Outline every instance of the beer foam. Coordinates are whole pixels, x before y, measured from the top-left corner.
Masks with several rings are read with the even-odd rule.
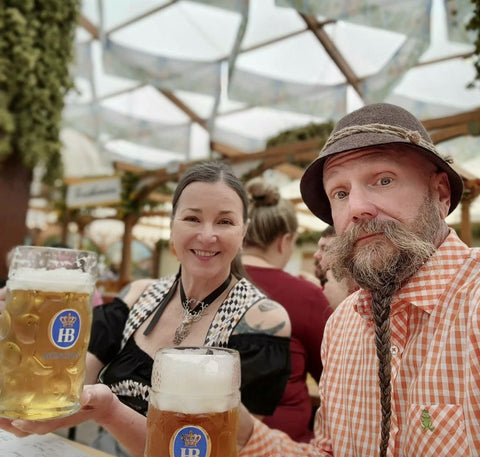
[[[239,376],[239,359],[228,354],[214,351],[214,355],[204,355],[205,349],[185,349],[178,353],[173,352],[157,354],[152,374],[152,389],[150,393],[152,403],[158,409],[193,414],[199,413],[228,411],[238,405],[240,381]]]
[[[82,271],[62,268],[51,270],[27,268],[22,268],[17,270],[8,280],[6,284],[9,290],[36,290],[46,292],[61,292],[92,293],[94,289],[95,284],[90,274]]]

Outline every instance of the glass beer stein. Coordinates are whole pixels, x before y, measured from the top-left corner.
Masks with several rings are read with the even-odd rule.
[[[32,420],[47,419],[69,415],[80,409],[79,398],[84,384],[86,354],[89,340],[92,314],[91,304],[96,278],[97,255],[92,252],[69,249],[26,246],[20,246],[15,249],[7,283],[6,305],[0,317],[0,416]]]
[[[157,352],[154,361],[147,419],[147,439],[145,457],[237,457],[236,441],[238,422],[238,408],[240,400],[240,358],[237,351],[228,349],[203,347],[178,347],[161,349]]]

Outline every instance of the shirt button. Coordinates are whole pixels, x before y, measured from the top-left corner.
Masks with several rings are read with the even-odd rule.
[[[397,355],[399,351],[399,349],[396,345],[392,345],[391,348],[391,354],[393,355]]]

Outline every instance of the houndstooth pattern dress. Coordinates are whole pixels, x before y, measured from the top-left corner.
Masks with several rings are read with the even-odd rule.
[[[266,297],[262,292],[247,280],[243,278],[236,283],[220,306],[212,321],[203,344],[209,346],[227,347],[229,339],[233,331],[246,312],[256,303]],[[148,287],[142,294],[129,312],[123,333],[120,352],[124,348],[128,341],[142,324],[154,312],[173,286],[176,276],[172,275],[160,279]],[[109,385],[113,393],[120,396],[131,397],[138,397],[147,402],[150,385],[130,379],[126,379]]]

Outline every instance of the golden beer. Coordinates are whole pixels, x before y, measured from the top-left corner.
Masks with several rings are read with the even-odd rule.
[[[216,456],[237,457],[236,437],[238,425],[238,408],[221,413],[187,414],[168,411],[160,411],[151,405],[149,409],[147,420],[147,427],[149,431],[145,457],[162,456],[175,456],[175,447],[183,449],[183,455],[181,450],[179,455],[195,457],[201,455],[201,440],[207,435],[210,441],[204,444],[211,449],[210,457]],[[201,433],[197,432],[199,428]]]
[[[33,420],[54,418],[70,414],[80,409],[79,398],[83,388],[86,356],[89,340],[92,315],[91,304],[93,285],[91,279],[87,273],[76,270],[54,270],[20,269],[7,281],[7,296],[5,309],[0,317],[0,416]]]
[[[219,348],[168,348],[157,351],[152,373],[152,387],[150,393],[147,421],[147,437],[145,457],[237,457],[237,438],[240,373],[240,361],[238,353],[232,350]]]

